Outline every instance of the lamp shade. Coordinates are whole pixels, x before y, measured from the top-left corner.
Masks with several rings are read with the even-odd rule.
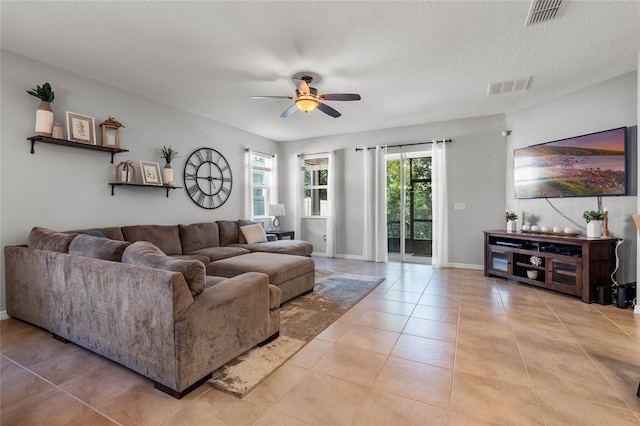
[[[285,216],[285,208],[284,204],[270,204],[269,207],[269,215],[278,217],[279,216]]]

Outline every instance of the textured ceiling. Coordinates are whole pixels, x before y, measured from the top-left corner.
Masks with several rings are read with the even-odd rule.
[[[640,50],[640,1],[570,1],[556,20],[524,27],[530,1],[410,2],[259,2],[159,1],[24,2],[1,1],[1,47],[279,142],[318,136],[386,128],[513,111],[636,69]],[[321,76],[313,85],[322,93],[348,92],[362,94],[360,102],[326,102],[344,115],[336,120],[318,111],[282,119],[279,115],[292,104],[290,100],[249,100],[250,95],[292,95],[295,89],[290,76],[305,69]],[[488,83],[532,76],[528,91],[487,96]]]

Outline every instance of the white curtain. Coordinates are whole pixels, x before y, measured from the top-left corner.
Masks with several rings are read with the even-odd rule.
[[[330,150],[328,157],[328,177],[327,200],[329,211],[326,220],[326,233],[327,237],[326,246],[326,255],[331,258],[335,257],[336,247],[335,214],[335,204],[334,200],[335,196],[335,152]]]
[[[433,154],[432,163],[433,167],[432,176],[432,188],[433,228],[433,244],[432,265],[436,267],[447,267],[449,263],[448,234],[448,207],[447,174],[447,144],[444,140],[440,142],[434,140],[433,147]]]
[[[303,239],[301,232],[301,219],[303,211],[303,158],[302,154],[298,154],[290,160],[290,176],[293,176],[292,182],[293,182],[292,190],[294,195],[293,222],[294,231],[297,239]]]
[[[268,204],[276,204],[280,203],[279,193],[278,178],[278,157],[275,153],[272,156],[271,167],[269,187],[270,186],[269,196],[269,200]]]
[[[252,205],[253,201],[252,192],[252,165],[251,161],[252,157],[252,151],[249,149],[245,149],[245,170],[244,193],[244,219],[251,220],[253,216]]]
[[[388,262],[387,237],[387,225],[386,176],[386,147],[376,146],[375,149],[369,150],[364,147],[364,177],[363,252],[363,258],[368,261],[383,262]]]

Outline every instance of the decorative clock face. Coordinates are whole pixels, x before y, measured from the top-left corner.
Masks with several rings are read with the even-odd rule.
[[[232,175],[230,167],[224,156],[214,149],[208,148],[200,148],[192,153],[189,157],[185,165],[184,174],[185,187],[188,194],[193,201],[202,208],[209,209],[214,209],[220,207],[226,202],[230,195],[232,187]]]

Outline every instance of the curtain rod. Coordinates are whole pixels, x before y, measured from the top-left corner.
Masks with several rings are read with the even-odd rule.
[[[302,158],[304,156],[314,155],[325,154],[330,154],[330,151],[326,151],[326,152],[306,153],[297,154],[298,158]]]
[[[250,151],[260,155],[265,156],[275,157],[275,154],[261,152],[256,150],[253,150],[249,148],[245,148],[245,152],[249,152]]]
[[[429,144],[438,143],[443,142],[440,140],[432,140],[434,141],[421,142],[404,144],[388,145],[385,146],[386,148],[399,147],[418,145]],[[448,143],[452,143],[452,139],[445,139],[444,142]],[[355,151],[362,151],[365,149],[363,148],[355,148]],[[367,150],[375,149],[377,147],[367,147]]]

